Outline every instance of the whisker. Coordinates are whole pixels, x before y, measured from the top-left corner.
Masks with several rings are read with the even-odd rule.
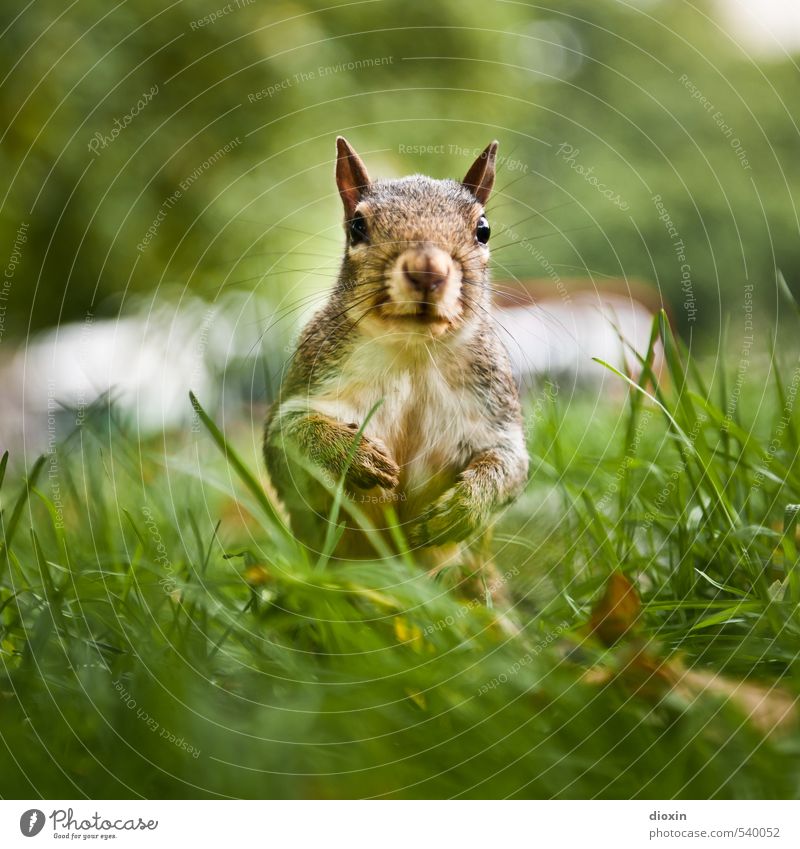
[[[543,210],[536,210],[530,215],[524,218],[512,225],[501,225],[505,231],[514,230],[518,227],[537,217],[543,217],[554,211],[574,204],[577,202],[574,198]]]
[[[528,243],[534,240],[548,238],[554,236],[561,236],[570,235],[574,233],[596,228],[596,224],[592,224],[566,230],[552,231],[548,233],[535,234],[529,237],[524,237],[499,246],[492,248],[492,253],[496,253],[500,250],[503,250],[515,245]]]

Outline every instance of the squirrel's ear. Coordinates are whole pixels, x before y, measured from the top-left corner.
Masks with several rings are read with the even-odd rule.
[[[469,189],[481,204],[486,204],[493,186],[495,177],[495,161],[499,143],[495,140],[490,143],[475,161],[461,183]]]
[[[336,139],[337,149],[336,180],[339,192],[344,206],[346,218],[349,219],[353,217],[354,211],[364,191],[371,181],[362,160],[346,139],[341,136]]]

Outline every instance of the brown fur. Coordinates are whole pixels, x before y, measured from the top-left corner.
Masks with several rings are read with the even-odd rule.
[[[305,329],[266,424],[264,450],[271,478],[291,517],[293,530],[308,547],[319,549],[331,498],[320,477],[331,486],[343,476],[353,440],[375,401],[383,402],[367,425],[344,480],[356,504],[379,528],[384,528],[386,506],[392,506],[408,539],[430,569],[439,569],[462,558],[461,541],[474,538],[487,527],[494,512],[515,498],[525,484],[528,462],[522,432],[519,400],[506,353],[493,328],[487,266],[489,253],[475,233],[493,182],[496,142],[473,165],[463,183],[418,176],[389,181],[370,181],[365,166],[345,140],[338,140],[337,179],[350,234],[339,277],[326,304]],[[352,521],[335,554],[341,557],[375,556],[371,545]],[[357,218],[368,236],[351,227]]]

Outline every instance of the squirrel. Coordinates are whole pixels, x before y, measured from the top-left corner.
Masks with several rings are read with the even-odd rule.
[[[528,462],[518,393],[506,352],[492,325],[488,264],[490,227],[484,210],[495,180],[496,140],[486,147],[460,182],[416,175],[394,180],[371,180],[362,160],[346,140],[338,136],[335,175],[344,210],[346,244],[340,272],[328,300],[303,331],[265,426],[264,455],[272,483],[288,512],[293,533],[309,548],[318,550],[324,538],[332,488],[343,476],[348,494],[378,528],[385,524],[385,506],[391,506],[416,556],[434,572],[457,559],[465,541],[475,541],[498,509],[516,499],[527,481]],[[344,529],[334,556],[351,559],[375,556],[375,549],[355,522]]]

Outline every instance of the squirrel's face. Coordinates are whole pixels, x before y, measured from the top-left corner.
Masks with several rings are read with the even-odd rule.
[[[451,180],[436,180],[419,175],[392,181],[370,181],[362,161],[344,139],[338,139],[337,183],[344,203],[347,243],[342,284],[346,290],[350,314],[360,328],[371,335],[398,331],[422,338],[441,337],[482,318],[489,306],[487,278],[489,227],[484,208],[493,184],[496,141],[491,144],[473,165],[462,183]]]

